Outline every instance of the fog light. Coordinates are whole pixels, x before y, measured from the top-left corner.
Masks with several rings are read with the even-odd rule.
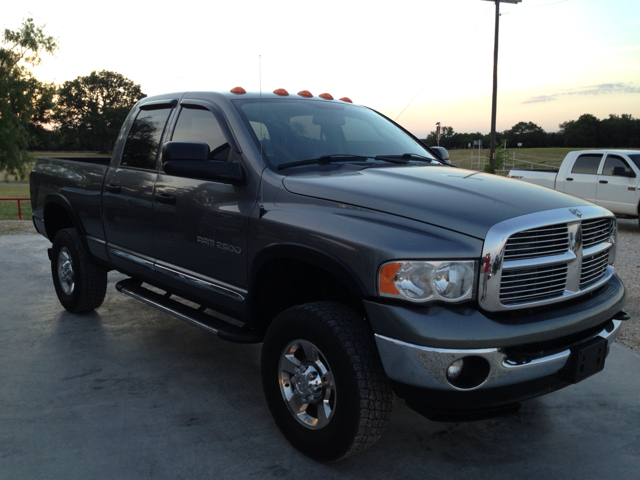
[[[453,380],[457,379],[461,374],[463,369],[464,364],[464,360],[463,359],[459,359],[455,361],[448,367],[447,374],[448,379]]]

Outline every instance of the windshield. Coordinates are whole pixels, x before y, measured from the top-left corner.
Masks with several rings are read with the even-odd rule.
[[[326,164],[326,159],[331,157],[333,162],[377,163],[391,165],[407,162],[391,162],[376,157],[404,156],[405,159],[431,163],[438,163],[425,147],[388,120],[370,109],[349,104],[324,101],[292,99],[244,99],[235,101],[259,141],[267,163],[273,170],[286,165],[300,166],[314,163],[305,161],[320,159],[315,164]]]

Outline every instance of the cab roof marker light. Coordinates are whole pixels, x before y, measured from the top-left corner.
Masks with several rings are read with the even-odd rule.
[[[287,90],[282,88],[279,88],[275,90],[274,89],[273,93],[280,96],[288,96],[289,94]]]
[[[353,103],[351,99],[348,97],[343,97],[338,100],[349,103]]]
[[[319,95],[319,97],[328,100],[332,100],[334,99],[332,95],[328,93],[323,93]]]
[[[310,98],[314,96],[307,90],[303,90],[299,92],[298,91],[298,95],[303,97]]]
[[[244,88],[240,87],[235,87],[229,91],[231,92],[231,93],[239,95],[242,94],[246,94],[246,90]]]

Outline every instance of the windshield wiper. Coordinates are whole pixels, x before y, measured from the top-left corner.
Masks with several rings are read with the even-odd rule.
[[[317,164],[320,165],[326,165],[338,161],[366,161],[369,157],[365,156],[348,154],[333,154],[329,155],[325,155],[315,158],[291,162],[278,165],[277,169],[281,170],[292,167]]]
[[[406,164],[410,160],[415,160],[431,162],[435,159],[428,157],[419,154],[411,153],[405,153],[401,155],[379,155],[375,157],[375,159],[388,161],[393,163]]]

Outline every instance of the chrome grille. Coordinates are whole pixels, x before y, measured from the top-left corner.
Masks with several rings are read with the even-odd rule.
[[[605,275],[609,257],[609,253],[607,249],[589,257],[584,257],[582,265],[580,283],[580,287],[581,289],[594,283]]]
[[[602,219],[585,220],[582,224],[582,229],[583,247],[588,248],[608,240],[611,236],[613,232],[613,220],[606,218],[600,218]]]
[[[544,257],[565,253],[569,247],[569,240],[567,223],[558,225],[548,226],[540,228],[528,230],[514,234],[508,239],[505,250],[504,259],[509,260]]]
[[[503,272],[500,290],[500,302],[506,305],[536,301],[562,296],[565,288],[568,268],[566,264],[562,264],[545,267],[531,268],[507,271]]]
[[[478,300],[481,307],[489,311],[503,311],[547,305],[574,298],[596,289],[609,280],[614,273],[616,226],[615,219],[610,212],[600,206],[590,205],[577,208],[563,208],[524,215],[506,220],[495,225],[487,232],[483,249],[478,290]]]

